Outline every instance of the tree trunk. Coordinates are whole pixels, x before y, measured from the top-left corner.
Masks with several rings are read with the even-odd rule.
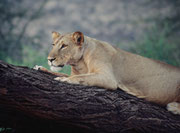
[[[26,67],[14,66],[0,61],[0,126],[11,128],[16,132],[63,132],[91,132],[112,133],[121,132],[125,133],[133,132],[150,133],[154,132],[171,133],[180,132],[180,116],[172,114],[165,109],[165,107],[161,107],[143,100],[127,94],[119,89],[115,91],[111,91],[96,87],[91,87],[80,85],[74,85],[53,80],[55,76],[41,71],[37,71]]]

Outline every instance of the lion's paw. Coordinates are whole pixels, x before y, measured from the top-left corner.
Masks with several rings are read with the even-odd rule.
[[[79,84],[79,82],[75,80],[70,79],[72,78],[62,77],[57,77],[55,78],[54,79],[54,80],[61,81],[61,82],[65,82],[75,84]]]
[[[57,77],[53,79],[55,80],[64,82],[65,80],[66,82],[68,78],[66,77]]]
[[[40,66],[36,65],[32,68],[36,70],[40,70],[44,67],[42,66]]]
[[[172,103],[167,104],[167,110],[173,113],[174,114],[180,114],[180,104],[176,102],[172,102]]]

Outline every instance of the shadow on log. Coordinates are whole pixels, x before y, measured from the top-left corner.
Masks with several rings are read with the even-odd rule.
[[[165,107],[161,107],[143,100],[127,94],[119,89],[115,91],[104,90],[103,88],[69,84],[53,80],[54,76],[43,72],[34,70],[26,67],[14,66],[1,61],[0,62],[0,127],[12,128],[13,132],[53,132],[76,132],[109,133],[127,133],[133,132],[142,133],[161,133],[180,133],[180,116],[172,114],[165,109]]]

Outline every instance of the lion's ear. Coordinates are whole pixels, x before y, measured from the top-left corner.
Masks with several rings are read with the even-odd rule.
[[[52,32],[52,39],[54,40],[59,37],[60,37],[60,33],[53,31]]]
[[[73,33],[73,38],[74,42],[78,45],[82,45],[84,41],[84,36],[82,32],[78,31],[77,31]]]

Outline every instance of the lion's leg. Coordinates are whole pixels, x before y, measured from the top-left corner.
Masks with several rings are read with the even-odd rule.
[[[167,110],[173,113],[174,114],[179,114],[180,116],[180,103],[176,102],[172,102],[168,104],[167,105]]]
[[[112,76],[114,75],[108,75],[95,73],[92,73],[88,74],[84,74],[71,76],[67,78],[64,78],[58,77],[54,79],[56,80],[69,82],[68,83],[80,84],[92,86],[97,86],[102,87],[113,90],[117,89],[118,85],[114,77]]]
[[[36,65],[33,69],[38,70],[40,70],[51,74],[55,75],[59,77],[70,77],[66,74],[60,73],[50,71],[47,69],[41,66]]]

